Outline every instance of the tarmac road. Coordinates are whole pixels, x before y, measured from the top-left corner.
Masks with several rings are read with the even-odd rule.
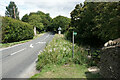
[[[50,42],[53,39],[54,35],[53,33],[47,33],[42,36],[40,36],[40,37],[28,42],[21,44],[16,45],[11,47],[0,50],[0,54],[2,54],[2,57],[0,57],[0,62],[2,59],[2,78],[20,78],[20,76],[34,61],[35,63],[36,58],[37,59],[39,52],[43,50],[45,48],[46,44]]]

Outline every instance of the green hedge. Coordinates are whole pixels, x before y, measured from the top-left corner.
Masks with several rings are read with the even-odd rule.
[[[9,17],[3,17],[2,22],[2,43],[5,43],[18,41],[25,40],[33,38],[34,34],[33,30],[33,26],[32,26],[27,23],[17,20],[13,19]]]

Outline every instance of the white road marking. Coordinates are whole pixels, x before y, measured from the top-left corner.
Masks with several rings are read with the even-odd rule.
[[[30,44],[30,47],[33,48],[33,44]]]
[[[49,38],[49,34],[43,39],[44,41],[48,36]]]
[[[1,49],[0,50],[1,51],[11,48],[21,45],[26,44],[24,43],[20,43],[22,44],[13,45],[13,46]],[[43,39],[44,41],[48,36],[49,38],[49,34]],[[33,46],[32,47],[33,49]]]
[[[10,53],[11,56],[16,54],[17,53],[22,51],[26,49],[25,47],[24,49],[22,49],[18,51],[11,54]]]
[[[39,43],[45,44],[47,42],[38,42],[35,44],[41,44]]]

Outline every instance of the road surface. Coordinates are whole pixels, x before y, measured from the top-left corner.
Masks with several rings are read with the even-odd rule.
[[[0,57],[0,60],[2,60],[2,74],[2,78],[20,78],[20,76],[34,61],[35,63],[35,59],[36,60],[39,53],[41,51],[45,48],[46,44],[50,42],[53,38],[54,36],[55,35],[51,33],[47,33],[42,36],[31,41],[21,44],[17,45],[1,50],[0,51],[0,55],[2,51],[2,59]]]

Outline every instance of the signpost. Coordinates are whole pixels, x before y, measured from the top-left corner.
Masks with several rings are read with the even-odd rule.
[[[60,26],[58,29],[58,34],[61,34],[61,30],[62,30]]]
[[[78,35],[76,34],[78,33],[73,31],[73,40],[72,51],[72,58],[74,58],[74,35]]]
[[[75,35],[77,35],[77,32],[72,33]]]

